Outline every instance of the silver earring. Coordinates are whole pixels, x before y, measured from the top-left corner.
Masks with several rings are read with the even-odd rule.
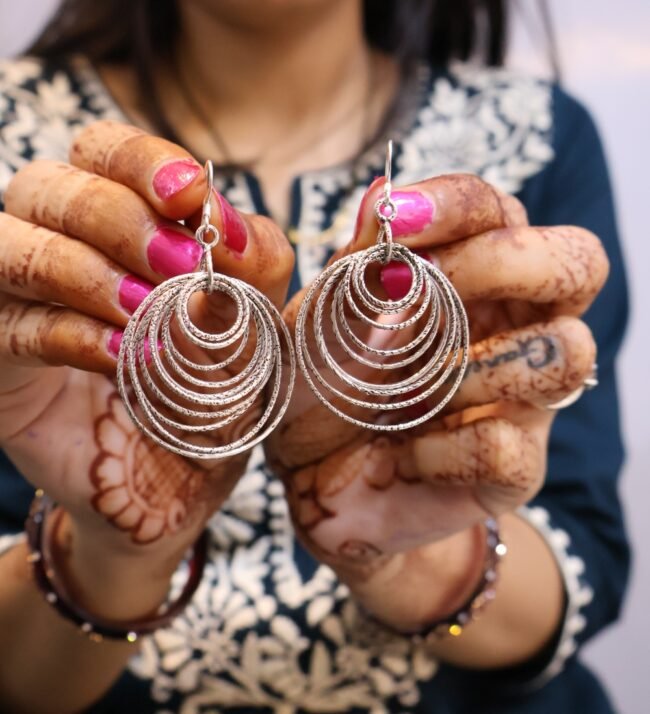
[[[211,222],[211,197],[213,189],[213,166],[209,160],[205,167],[208,189],[203,203],[202,220],[194,236],[203,249],[202,271],[169,279],[155,288],[134,312],[124,332],[118,357],[117,378],[119,393],[132,420],[149,437],[168,450],[183,456],[202,459],[221,458],[237,454],[259,443],[278,425],[288,405],[294,383],[296,366],[290,334],[279,312],[266,296],[243,281],[213,272],[211,249],[220,241],[220,232]],[[218,333],[203,332],[190,318],[189,301],[200,290],[210,295],[216,291],[226,295],[235,304],[236,316],[228,328]],[[198,363],[184,355],[173,336],[179,334],[190,348],[202,348],[204,355],[214,354],[214,362]],[[219,437],[219,430],[239,420],[243,423],[234,427],[235,437],[227,443],[209,446],[209,440]],[[282,341],[288,353],[288,370],[282,365]],[[246,413],[256,408],[261,412],[256,420],[249,420]]]
[[[432,264],[399,244],[393,243],[391,223],[397,216],[397,208],[391,197],[392,142],[388,141],[384,193],[374,208],[379,224],[377,244],[369,249],[351,254],[335,262],[318,277],[306,293],[297,318],[295,336],[298,365],[309,386],[320,402],[343,419],[355,425],[378,431],[397,431],[412,428],[430,419],[446,405],[460,386],[468,363],[469,329],[465,309],[457,293],[445,275]],[[411,287],[404,297],[394,301],[381,299],[372,294],[366,282],[366,269],[373,263],[385,264],[392,260],[408,265],[412,275]],[[406,343],[396,347],[379,348],[358,334],[359,328],[375,335],[406,335]],[[374,383],[357,376],[369,370],[378,370],[380,379]],[[325,339],[324,320],[329,316],[328,337],[338,355],[333,354]],[[395,412],[417,406],[419,414],[409,417]],[[321,364],[317,366],[311,353],[314,344]],[[351,323],[351,318],[357,324],[356,332]]]

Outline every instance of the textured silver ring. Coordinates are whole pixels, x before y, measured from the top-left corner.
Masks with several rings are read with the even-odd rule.
[[[378,245],[365,251],[352,254],[334,263],[319,276],[306,293],[297,317],[295,336],[298,365],[308,384],[319,401],[343,419],[353,424],[378,431],[397,431],[414,427],[426,421],[442,410],[460,386],[468,363],[469,329],[466,314],[457,292],[439,269],[400,244],[392,244],[392,259],[407,264],[412,272],[411,289],[399,300],[384,300],[373,295],[365,281],[366,268],[374,262],[384,263],[386,245]],[[389,340],[392,332],[402,344],[394,347],[377,347],[357,333],[363,329],[373,341],[380,333]],[[402,412],[396,421],[377,419],[376,413],[394,413],[412,407],[423,412],[406,420]],[[375,369],[382,374],[378,380],[370,381],[354,374]],[[328,315],[331,333],[326,339],[324,324]],[[362,417],[363,409],[372,413]],[[312,346],[316,346],[317,364]]]
[[[194,236],[203,249],[202,271],[172,278],[157,286],[144,300],[132,315],[122,337],[117,364],[118,390],[130,418],[152,440],[173,453],[198,459],[216,459],[238,454],[261,442],[280,422],[288,406],[295,380],[296,362],[290,333],[280,313],[267,297],[246,282],[213,272],[211,249],[221,240],[219,230],[210,223],[213,168],[210,161],[206,165],[207,190],[203,206],[202,221]],[[190,303],[193,296],[201,291],[209,301],[218,292],[234,305],[234,316],[228,327],[219,332],[206,332],[192,321]],[[230,426],[235,432],[226,439],[222,430]],[[288,354],[288,365],[283,364],[283,353]]]

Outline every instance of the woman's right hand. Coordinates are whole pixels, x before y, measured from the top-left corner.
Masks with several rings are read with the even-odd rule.
[[[120,337],[132,311],[152,288],[166,278],[196,270],[202,253],[189,228],[175,222],[183,218],[192,227],[204,197],[205,182],[201,166],[180,147],[131,127],[103,121],[86,128],[71,147],[70,164],[36,160],[16,173],[5,194],[6,214],[0,214],[0,445],[24,476],[62,505],[78,546],[87,552],[86,562],[123,557],[138,564],[142,558],[175,564],[209,517],[223,503],[245,468],[246,454],[216,462],[192,462],[161,449],[143,435],[130,420],[120,400],[114,379]],[[213,250],[215,270],[249,281],[281,308],[293,267],[293,253],[284,235],[269,219],[240,214],[215,193],[212,220],[222,233],[222,240]],[[228,307],[218,296],[209,296],[201,307],[203,324],[226,323]]]

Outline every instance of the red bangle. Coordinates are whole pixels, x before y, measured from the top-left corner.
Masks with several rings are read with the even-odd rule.
[[[25,526],[30,553],[27,559],[32,566],[32,570],[36,584],[48,603],[64,618],[71,622],[93,641],[101,642],[104,638],[134,642],[140,637],[166,626],[183,611],[195,593],[201,580],[207,557],[208,531],[204,530],[194,546],[189,562],[189,577],[178,598],[173,602],[163,604],[152,618],[126,623],[116,623],[94,616],[64,596],[56,587],[54,581],[54,570],[47,556],[47,549],[44,542],[45,524],[47,518],[57,504],[39,489],[35,494]]]

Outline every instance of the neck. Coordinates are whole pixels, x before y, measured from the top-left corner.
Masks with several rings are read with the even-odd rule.
[[[229,18],[227,11],[217,12],[217,3],[181,2],[182,32],[176,51],[176,63],[183,78],[206,107],[223,117],[254,114],[256,122],[284,124],[331,112],[331,108],[364,83],[369,53],[363,34],[361,3],[354,0],[331,0],[327,2],[301,3],[290,11],[266,10],[272,17],[264,18],[264,3],[256,3],[244,23]]]
[[[362,0],[201,0],[179,2],[182,32],[174,50],[173,67],[160,66],[157,80],[164,113],[184,145],[198,157],[212,157],[216,164],[233,163],[250,167],[261,182],[268,208],[280,223],[286,219],[290,182],[299,173],[336,164],[355,156],[380,123],[397,87],[397,68],[391,59],[372,52],[366,43],[363,28]]]

